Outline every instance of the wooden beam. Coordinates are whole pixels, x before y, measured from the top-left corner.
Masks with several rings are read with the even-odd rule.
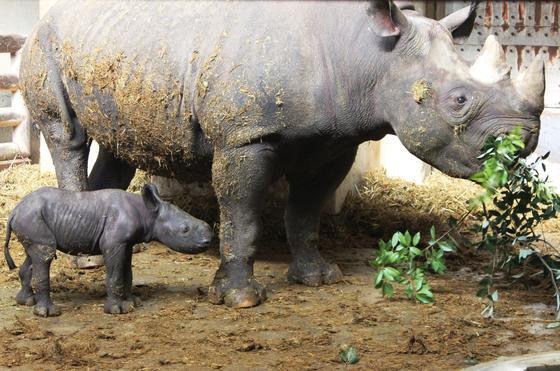
[[[19,158],[18,156],[18,158],[0,161],[0,170],[4,170],[9,168],[12,167],[25,164],[31,164],[30,159],[26,158]]]
[[[9,160],[13,159],[20,154],[19,146],[16,144],[12,142],[7,142],[3,143],[0,143],[0,161],[3,160]]]
[[[13,74],[0,74],[0,91],[8,91],[12,93],[13,93],[18,90],[18,85],[19,79],[17,75]]]
[[[20,50],[24,44],[26,39],[26,36],[14,34],[9,35],[0,35],[0,53],[8,53],[13,54]]]
[[[0,108],[0,127],[11,127],[19,125],[25,117],[21,112],[15,110],[11,107]]]

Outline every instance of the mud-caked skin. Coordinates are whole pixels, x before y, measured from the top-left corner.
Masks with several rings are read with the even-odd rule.
[[[246,308],[263,302],[266,290],[253,278],[253,264],[261,227],[261,209],[268,185],[284,175],[291,186],[284,221],[293,260],[288,273],[290,280],[313,286],[338,282],[343,276],[338,267],[323,260],[318,250],[319,215],[324,203],[348,173],[360,143],[395,133],[411,153],[453,177],[468,177],[480,167],[479,151],[487,139],[521,125],[527,154],[536,147],[544,92],[543,62],[537,60],[515,80],[510,79],[502,48],[491,37],[473,67],[461,60],[454,47],[454,39],[469,36],[475,17],[473,5],[436,22],[410,10],[400,10],[391,0],[355,1],[196,1],[137,1],[79,1],[60,0],[30,34],[22,55],[21,87],[33,121],[39,125],[51,150],[60,187],[77,190],[127,186],[137,167],[184,181],[211,179],[220,205],[220,240],[221,263],[209,291],[210,302]],[[101,152],[89,179],[87,173],[88,144],[92,138],[100,144]]]
[[[104,255],[106,267],[107,300],[104,308],[105,312],[114,314],[127,313],[140,304],[140,300],[131,294],[132,282],[132,269],[131,262],[133,245],[141,242],[158,241],[179,252],[192,254],[206,251],[212,237],[212,230],[207,224],[167,202],[161,200],[154,185],[144,185],[141,196],[114,189],[86,192],[77,192],[48,187],[41,188],[23,198],[13,211],[8,221],[4,253],[9,267],[14,270],[15,265],[9,253],[10,233],[14,232],[25,249],[26,259],[18,271],[22,286],[16,297],[17,304],[34,306],[34,313],[39,316],[58,316],[61,310],[50,299],[50,283],[49,270],[57,249],[72,255],[83,254]]]

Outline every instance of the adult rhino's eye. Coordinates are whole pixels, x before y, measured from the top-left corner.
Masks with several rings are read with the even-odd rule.
[[[460,105],[464,105],[466,103],[467,99],[465,96],[460,96],[456,97],[456,103]]]

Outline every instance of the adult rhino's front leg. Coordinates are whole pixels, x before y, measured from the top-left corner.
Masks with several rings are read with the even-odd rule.
[[[265,290],[253,277],[253,265],[256,252],[256,245],[261,229],[260,215],[265,194],[269,185],[273,179],[276,156],[272,147],[266,144],[252,144],[245,147],[215,152],[212,173],[212,181],[220,207],[220,243],[221,263],[208,292],[209,301],[215,304],[220,304],[224,303],[228,306],[238,308],[255,306],[265,300],[266,295]]]
[[[294,176],[288,179],[290,184],[290,193],[285,215],[285,223],[288,240],[293,259],[288,271],[288,279],[293,282],[301,283],[310,286],[317,286],[339,282],[343,277],[342,273],[336,264],[330,264],[325,261],[318,250],[320,213],[326,202],[340,184],[348,172],[354,161],[356,150],[352,149],[348,152],[323,168],[313,176],[309,177]]]

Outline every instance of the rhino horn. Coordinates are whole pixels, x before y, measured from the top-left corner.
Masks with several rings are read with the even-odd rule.
[[[506,63],[504,51],[494,35],[489,35],[479,56],[471,67],[470,70],[471,77],[475,80],[487,84],[492,84],[510,77],[511,67]]]
[[[542,110],[544,106],[545,78],[545,74],[544,70],[545,66],[542,58],[539,54],[531,63],[526,70],[522,71],[513,82],[516,92],[525,100],[537,109]]]
[[[450,31],[455,41],[460,43],[464,41],[470,34],[474,25],[478,5],[478,1],[472,0],[469,6],[462,8],[447,16],[438,21],[438,22]]]

